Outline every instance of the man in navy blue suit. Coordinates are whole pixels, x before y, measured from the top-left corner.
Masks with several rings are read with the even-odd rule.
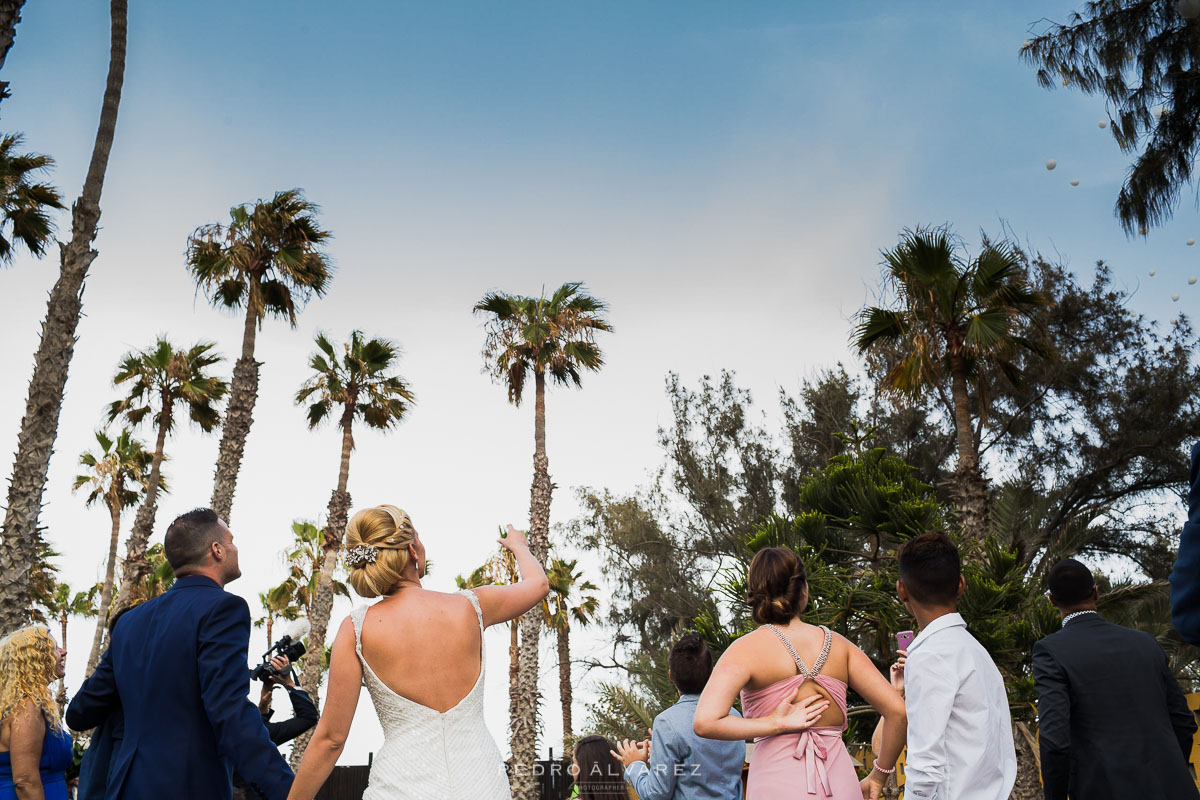
[[[1184,523],[1175,565],[1170,578],[1171,613],[1174,625],[1184,641],[1194,645],[1200,645],[1200,441],[1193,446],[1191,455],[1190,484],[1188,499],[1188,518]]]
[[[177,517],[165,533],[164,552],[177,577],[170,591],[125,613],[112,633],[111,644],[99,666],[71,702],[65,720],[75,730],[92,729],[118,708],[124,712],[124,736],[110,764],[106,798],[113,800],[163,800],[167,798],[230,800],[233,768],[267,800],[284,800],[294,776],[270,739],[259,712],[250,700],[247,659],[251,622],[245,600],[222,589],[241,575],[232,533],[211,509],[198,509]]]

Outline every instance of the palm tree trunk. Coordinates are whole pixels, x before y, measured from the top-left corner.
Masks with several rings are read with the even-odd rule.
[[[323,545],[323,560],[309,620],[310,632],[307,641],[308,650],[300,680],[301,686],[319,707],[318,691],[322,669],[324,643],[333,602],[333,575],[345,532],[351,500],[347,491],[350,456],[353,446],[352,426],[353,406],[348,406],[342,420],[343,438],[338,484],[329,501],[327,523]],[[294,739],[290,762],[293,769],[297,769],[311,738],[311,731]]]
[[[533,769],[536,759],[540,694],[538,689],[540,636],[542,620],[541,608],[537,605],[520,618],[519,691],[515,724],[511,725],[513,764],[510,781],[513,800],[538,800],[539,788]],[[548,537],[550,504],[553,486],[550,480],[546,450],[545,415],[545,374],[538,371],[535,375],[535,436],[534,471],[531,492],[529,543],[532,554],[544,567],[549,546]]]
[[[67,700],[67,694],[65,686],[65,676],[59,678],[59,688],[56,698],[60,719],[65,712]],[[61,641],[60,646],[66,649],[67,645],[68,612],[64,610],[60,612],[61,634]]]
[[[15,39],[15,28],[20,20],[20,12],[26,0],[3,0],[0,4],[0,68],[2,68],[8,53]],[[0,101],[12,95],[8,90],[9,83],[5,81],[0,81]]]
[[[966,365],[962,355],[953,348],[950,357],[951,383],[957,451],[957,460],[954,482],[954,499],[962,525],[977,542],[982,541],[986,534],[987,501],[986,490],[979,465],[979,460],[971,420],[966,377]]]
[[[268,649],[272,648],[273,640],[273,615],[268,614],[266,622],[266,632]]]
[[[563,627],[559,628],[557,637],[560,686],[560,699],[562,707],[563,733],[563,753],[568,753],[568,743],[572,736],[573,726],[572,713],[573,691],[571,680],[571,671],[569,637],[570,630],[568,624],[564,621]]]
[[[91,249],[100,216],[99,201],[115,130],[125,65],[127,22],[127,0],[111,0],[111,41],[109,71],[93,153],[83,189],[72,210],[72,238],[68,244],[60,247],[60,275],[50,294],[21,425],[7,499],[7,508],[0,538],[0,630],[0,636],[21,626],[26,620],[29,603],[29,575],[33,563],[42,496],[58,426],[66,382],[75,344],[75,334],[81,314],[84,280],[97,252]]]
[[[1010,800],[1041,800],[1043,793],[1040,777],[1040,766],[1038,754],[1035,749],[1032,735],[1026,736],[1030,733],[1028,727],[1023,721],[1013,720],[1013,732],[1017,764],[1017,774],[1013,789],[1010,795]]]
[[[102,587],[98,615],[98,621],[85,673],[85,678],[90,676],[98,664],[105,632],[107,627],[108,613],[112,601],[115,577],[115,568],[119,544],[120,523],[121,509],[120,504],[121,486],[114,486],[113,494],[117,502],[110,502],[109,507],[112,523],[109,551],[104,582]]]
[[[113,614],[129,607],[144,596],[144,580],[153,570],[145,556],[147,545],[155,523],[157,495],[161,479],[161,465],[164,459],[165,442],[171,419],[171,398],[164,393],[162,410],[159,415],[158,435],[150,473],[147,483],[145,497],[135,516],[135,520],[126,544],[126,554],[122,567],[122,577]]]
[[[519,680],[519,665],[520,661],[519,640],[519,620],[511,620],[510,625],[510,645],[509,649],[510,663],[509,668],[510,696],[509,711],[510,741],[515,734],[520,685]]]
[[[255,275],[251,279],[248,296],[241,354],[234,367],[216,468],[211,506],[221,519],[229,523],[234,493],[247,438],[252,422],[252,414],[256,402],[259,379],[259,364],[254,358],[255,345],[259,318],[255,310],[257,300],[259,278]]]

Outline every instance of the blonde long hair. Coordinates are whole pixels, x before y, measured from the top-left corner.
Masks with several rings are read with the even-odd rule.
[[[346,547],[369,546],[379,549],[374,562],[350,568],[348,578],[356,593],[365,598],[376,597],[387,593],[400,582],[410,559],[408,548],[415,540],[415,533],[411,519],[405,511],[393,505],[382,505],[361,510],[349,521],[346,532]]]
[[[9,720],[29,700],[33,700],[50,726],[56,731],[62,729],[58,710],[49,686],[55,678],[55,656],[56,644],[48,628],[38,625],[31,625],[19,629],[0,640],[0,720]]]

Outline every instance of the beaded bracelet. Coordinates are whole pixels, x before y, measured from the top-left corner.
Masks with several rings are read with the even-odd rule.
[[[876,762],[873,767],[874,770],[879,772],[885,775],[890,775],[896,773],[896,767],[894,766],[890,769],[885,769],[879,766],[878,762]]]

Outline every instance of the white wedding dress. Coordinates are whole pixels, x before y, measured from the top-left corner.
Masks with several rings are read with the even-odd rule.
[[[445,712],[439,712],[395,693],[380,680],[363,657],[361,646],[362,624],[369,606],[361,606],[351,611],[356,640],[356,651],[363,669],[363,677],[385,735],[384,744],[373,760],[368,786],[362,800],[511,800],[505,766],[497,746],[485,725],[483,711],[483,688],[486,661],[483,642],[484,626],[478,600],[472,591],[462,591],[474,607],[480,626],[481,642],[479,675],[473,688],[457,705]]]

